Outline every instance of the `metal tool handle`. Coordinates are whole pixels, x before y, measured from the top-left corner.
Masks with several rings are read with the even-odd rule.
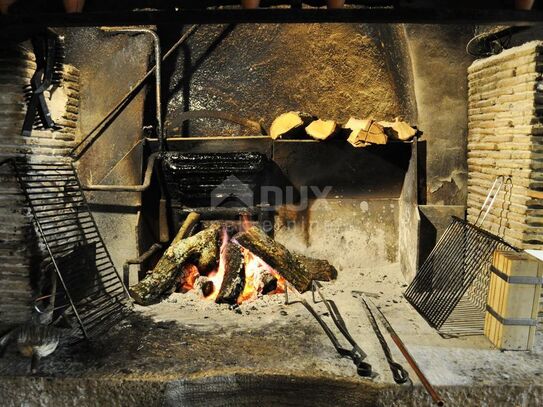
[[[396,362],[393,358],[389,347],[378,325],[374,315],[369,305],[364,298],[362,293],[361,299],[364,306],[365,311],[374,332],[375,333],[384,353],[393,377],[394,381],[398,384],[402,384],[407,382],[410,380],[408,372],[404,369],[402,365]]]
[[[408,372],[404,369],[402,365],[398,363],[393,361],[389,361],[389,365],[394,381],[398,384],[402,384],[408,382],[410,379]]]
[[[502,174],[501,176],[496,177],[493,184],[488,193],[482,205],[477,218],[473,225],[480,227],[483,223],[494,204],[497,196],[499,193],[502,187],[505,182],[505,178]],[[481,217],[484,211],[484,215]]]
[[[363,361],[367,356],[354,340],[348,331],[336,305],[332,301],[326,300],[319,290],[320,285],[313,280],[312,287],[313,300],[315,301],[315,291],[321,297],[327,309],[332,320],[345,339],[352,345],[352,349],[347,349],[342,347],[337,337],[324,320],[312,306],[301,295],[294,287],[287,283],[285,289],[285,294],[286,304],[289,304],[288,293],[289,289],[296,294],[299,300],[302,304],[311,314],[319,324],[332,343],[337,352],[342,356],[349,357],[356,366],[358,374],[363,377],[371,377],[373,374],[372,366],[368,363]]]
[[[435,405],[440,406],[444,406],[444,402],[439,395],[432,385],[428,380],[418,365],[405,346],[403,342],[396,333],[391,333],[391,337],[404,357],[415,372],[421,382],[423,386],[429,394],[433,401]]]

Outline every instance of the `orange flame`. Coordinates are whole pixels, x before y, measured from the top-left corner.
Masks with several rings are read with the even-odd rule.
[[[183,266],[181,277],[181,284],[180,290],[183,294],[193,289],[196,280],[199,276],[199,270],[195,265],[191,264],[187,264]]]
[[[241,248],[244,258],[244,263],[245,281],[243,291],[238,297],[237,302],[238,304],[258,298],[262,294],[264,287],[263,273],[269,273],[278,281],[275,289],[266,294],[277,294],[285,292],[286,282],[284,278],[274,269],[257,256],[245,248]],[[218,268],[206,274],[208,278],[213,284],[213,292],[204,298],[215,302],[225,276],[226,253],[226,249],[229,239],[227,228],[222,228],[222,235]],[[181,284],[180,291],[184,293],[194,289],[195,283],[200,274],[198,268],[192,264],[187,264],[183,267],[183,271],[180,280]],[[243,230],[247,230],[251,225],[248,217],[245,213],[241,218],[241,226]]]
[[[224,226],[222,229],[222,238],[220,250],[219,260],[219,264],[217,270],[210,272],[207,277],[212,281],[213,285],[213,289],[212,293],[205,298],[209,300],[215,301],[217,297],[223,281],[225,273],[225,250],[229,240],[228,231]]]
[[[256,299],[261,294],[264,287],[261,286],[262,280],[262,272],[269,272],[277,281],[277,288],[267,294],[271,294],[284,293],[285,287],[285,280],[278,272],[267,264],[261,259],[248,250],[242,249],[244,255],[245,267],[245,283],[244,288],[237,300],[237,304]]]
[[[248,213],[245,213],[241,214],[241,225],[242,231],[247,231],[251,226],[251,225]]]

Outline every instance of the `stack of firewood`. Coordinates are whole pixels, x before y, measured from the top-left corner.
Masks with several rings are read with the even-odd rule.
[[[130,288],[131,295],[135,302],[141,305],[148,305],[156,302],[166,295],[181,287],[188,286],[195,287],[205,296],[212,292],[216,292],[215,301],[221,303],[235,304],[245,288],[245,253],[249,252],[267,265],[268,269],[285,280],[298,291],[303,292],[309,290],[312,280],[329,281],[337,277],[337,270],[325,260],[310,258],[303,255],[291,252],[285,247],[270,237],[258,225],[239,232],[226,242],[227,237],[221,225],[215,224],[191,236],[187,233],[198,220],[197,214],[191,214],[157,264],[142,281]],[[268,273],[261,273],[262,281],[253,283],[262,289],[262,293],[273,291],[276,278]],[[213,281],[213,276],[218,268],[224,270],[224,276],[220,282]],[[212,284],[221,284],[214,288]]]
[[[388,140],[409,141],[419,134],[417,128],[397,118],[393,122],[381,121],[376,121],[372,119],[358,119],[351,117],[344,125],[339,125],[336,121],[319,119],[309,114],[291,111],[280,115],[273,122],[270,128],[270,138],[275,139],[305,139],[309,138],[321,141],[336,139],[345,139],[355,147],[363,147],[375,144],[387,144]]]

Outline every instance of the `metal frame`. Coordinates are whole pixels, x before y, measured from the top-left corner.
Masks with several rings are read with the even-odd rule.
[[[471,287],[478,282],[481,287],[487,287],[490,270],[491,257],[495,250],[508,250],[515,251],[516,249],[498,237],[461,219],[453,217],[449,226],[440,239],[403,295],[428,322],[431,326],[439,330],[443,327]],[[462,323],[469,327],[464,334],[469,334],[470,329],[474,334],[482,333],[482,326],[477,328],[478,314],[477,310],[484,312],[487,291],[483,288],[475,294],[480,298],[470,298],[470,308],[469,315],[465,315]],[[455,322],[450,328],[451,334],[456,330],[454,325],[458,325],[458,331],[464,330],[459,322]]]

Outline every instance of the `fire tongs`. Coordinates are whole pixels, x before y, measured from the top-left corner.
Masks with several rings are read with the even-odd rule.
[[[326,299],[320,290],[322,286],[317,281],[313,280],[311,286],[312,297],[314,305],[321,302],[325,305],[332,320],[337,328],[352,347],[352,349],[347,349],[340,345],[338,338],[326,323],[322,317],[309,303],[293,286],[287,283],[285,290],[285,296],[286,304],[289,304],[288,293],[289,288],[297,295],[299,300],[318,322],[332,343],[336,350],[341,356],[350,358],[356,366],[358,375],[365,377],[372,377],[372,366],[363,361],[368,355],[363,351],[350,334],[336,304],[331,300]],[[316,298],[315,293],[319,296],[321,301]]]

